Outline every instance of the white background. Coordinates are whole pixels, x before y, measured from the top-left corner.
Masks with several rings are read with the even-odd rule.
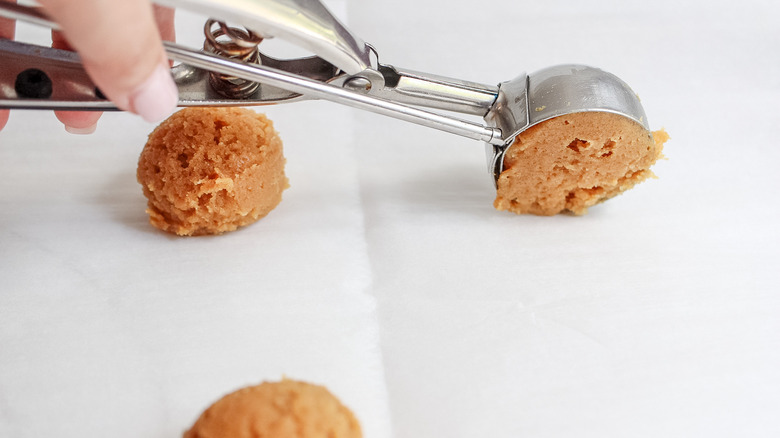
[[[583,216],[532,217],[494,211],[482,144],[321,101],[264,108],[284,139],[291,186],[279,207],[259,223],[220,237],[175,238],[149,227],[135,171],[138,155],[152,126],[129,114],[105,114],[94,136],[68,136],[50,113],[16,111],[0,140],[0,437],[178,437],[210,402],[239,387],[285,376],[325,384],[356,412],[368,437],[773,437],[780,436],[780,224],[777,128],[780,124],[780,9],[775,1],[575,1],[349,0],[327,2],[352,30],[377,48],[383,63],[491,84],[554,64],[585,63],[616,73],[639,93],[653,129],[665,127],[672,137],[654,170],[658,176]],[[201,23],[190,14],[179,14],[179,40],[197,46]],[[22,26],[21,35],[39,39],[45,32]]]

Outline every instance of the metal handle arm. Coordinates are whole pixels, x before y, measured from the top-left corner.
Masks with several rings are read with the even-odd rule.
[[[171,43],[166,43],[166,51],[171,58],[195,67],[211,70],[259,82],[309,96],[335,102],[417,124],[492,144],[503,145],[501,130],[475,123],[422,110],[375,97],[366,95],[268,67],[233,61],[206,53],[193,51]]]
[[[193,50],[166,41],[165,48],[170,58],[200,69],[222,73],[258,82],[310,97],[328,100],[428,127],[496,145],[505,143],[500,129],[418,109],[389,100],[368,95],[288,72],[261,65],[249,64]],[[114,109],[110,102],[100,98],[82,68],[76,54],[51,49],[39,48],[6,40],[0,47],[0,53],[24,59],[46,59],[53,72],[63,78],[78,78],[69,89],[74,93],[58,100],[41,99],[21,99],[13,93],[13,87],[0,86],[0,108],[75,109]],[[35,10],[7,3],[0,3],[0,14],[55,28],[57,25]],[[205,99],[191,104],[212,105],[223,103]],[[270,103],[238,99],[231,104]],[[0,74],[0,82],[7,83],[11,78],[4,78]],[[288,94],[285,100],[293,97]]]
[[[369,47],[360,38],[353,34],[318,0],[152,0],[156,3],[172,7],[179,7],[208,15],[213,18],[239,24],[265,37],[278,37],[295,44],[326,60],[349,74],[355,74],[371,66]]]

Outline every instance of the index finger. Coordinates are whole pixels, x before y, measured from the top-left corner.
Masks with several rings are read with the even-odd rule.
[[[101,113],[92,111],[88,112],[76,111],[55,111],[55,116],[64,124],[67,131],[74,134],[88,134],[93,132],[100,117]],[[156,22],[162,39],[168,41],[175,41],[174,14],[174,10],[172,9],[154,5],[154,17]],[[61,32],[52,31],[52,47],[67,50],[73,50]]]

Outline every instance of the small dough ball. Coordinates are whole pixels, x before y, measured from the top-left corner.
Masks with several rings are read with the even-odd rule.
[[[148,201],[147,211],[152,225],[162,230],[180,235],[220,234],[254,222],[266,215],[280,203],[283,190],[289,186],[284,171],[285,162],[281,141],[270,120],[263,115],[244,108],[193,108],[178,111],[160,125],[151,133],[139,159],[137,178]]]
[[[256,386],[244,388],[223,397],[203,412],[191,429],[184,433],[183,438],[361,438],[362,434],[360,426],[353,413],[324,387],[298,381],[285,379],[279,382],[266,382]]]
[[[582,112],[557,117],[540,123],[519,134],[507,151],[504,160],[504,168],[497,181],[497,196],[494,203],[496,209],[510,211],[519,214],[553,215],[566,211],[580,215],[586,213],[589,207],[617,195],[654,174],[649,169],[661,156],[664,142],[670,137],[662,130],[651,133],[635,121],[616,114],[604,112]]]

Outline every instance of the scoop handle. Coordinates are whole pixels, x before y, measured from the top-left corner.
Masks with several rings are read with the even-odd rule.
[[[370,50],[366,43],[350,31],[318,0],[152,0],[157,4],[178,8],[182,8],[207,15],[215,19],[239,24],[264,37],[277,37],[297,45],[324,59],[349,74],[356,74],[371,66]]]

